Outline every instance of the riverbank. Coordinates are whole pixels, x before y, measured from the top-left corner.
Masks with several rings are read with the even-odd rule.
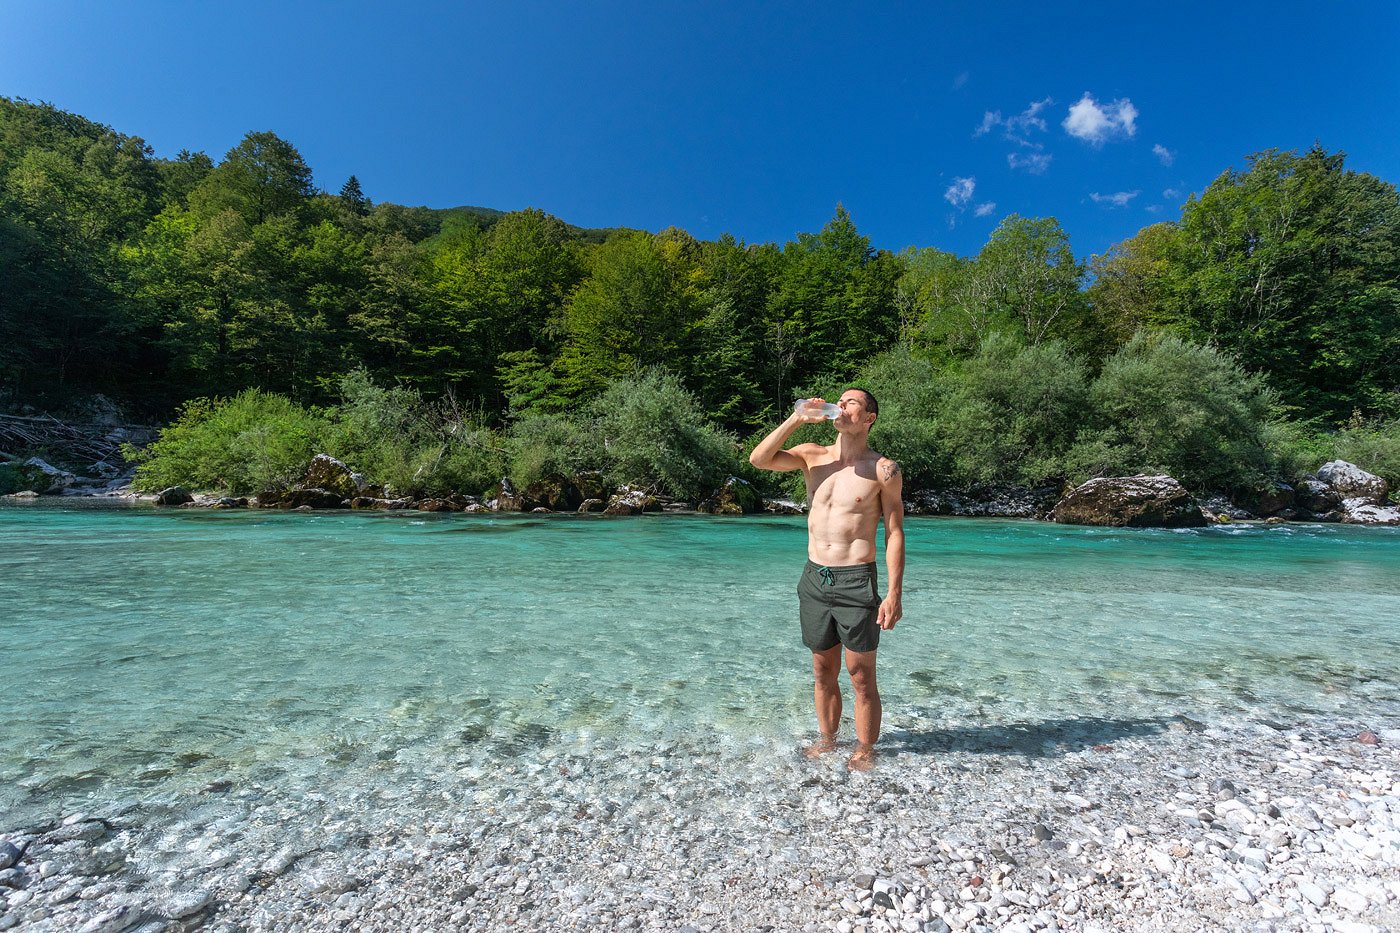
[[[1369,710],[1352,719],[1198,722],[1172,715],[1153,720],[1084,719],[972,724],[895,714],[874,773],[847,774],[840,753],[809,763],[791,746],[700,737],[659,743],[574,742],[494,763],[426,770],[415,778],[417,800],[382,799],[371,784],[328,782],[319,792],[291,797],[264,786],[210,786],[169,806],[96,800],[82,813],[54,814],[59,825],[5,827],[4,838],[25,850],[20,888],[7,891],[0,929],[109,931],[129,929],[296,930],[906,930],[1383,930],[1400,928],[1400,733],[1394,713]]]

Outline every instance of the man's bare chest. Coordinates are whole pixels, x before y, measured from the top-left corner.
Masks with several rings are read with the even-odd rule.
[[[875,464],[862,462],[854,465],[831,464],[817,465],[812,468],[809,478],[811,503],[815,506],[820,505],[855,511],[878,510],[880,487],[876,477]]]

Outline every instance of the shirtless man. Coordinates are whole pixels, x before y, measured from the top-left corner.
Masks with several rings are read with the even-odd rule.
[[[826,420],[819,412],[823,399],[810,399],[812,406],[796,412],[755,447],[749,459],[755,467],[779,471],[803,470],[808,495],[809,559],[798,587],[803,640],[812,653],[815,682],[814,696],[820,737],[806,752],[813,757],[834,750],[842,706],[839,676],[843,646],[854,693],[857,746],[846,764],[853,770],[868,770],[874,765],[874,745],[880,732],[881,704],[876,682],[876,651],[881,630],[892,629],[902,616],[902,582],[904,567],[902,478],[898,464],[868,448],[867,435],[878,414],[878,402],[868,391],[856,388],[844,391],[838,403],[840,414],[834,419],[837,441],[829,446],[806,442],[785,450],[781,447],[799,425]],[[876,588],[876,528],[883,517],[888,578],[888,593],[881,601]]]

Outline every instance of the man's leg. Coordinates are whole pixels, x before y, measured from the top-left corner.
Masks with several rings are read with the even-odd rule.
[[[842,702],[839,680],[842,647],[839,643],[824,651],[813,651],[814,697],[820,737],[816,743],[809,748],[809,754],[821,754],[835,749],[835,738],[841,718]]]
[[[847,649],[846,654],[846,666],[852,682],[854,696],[857,745],[848,763],[853,770],[869,770],[874,761],[874,745],[880,734],[882,708],[876,680],[876,651],[858,652]]]

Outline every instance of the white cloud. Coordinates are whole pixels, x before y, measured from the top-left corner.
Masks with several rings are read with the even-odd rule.
[[[955,177],[953,183],[945,192],[944,197],[948,202],[956,207],[963,208],[972,200],[975,189],[975,177]]]
[[[1044,173],[1050,165],[1053,157],[1049,154],[1041,152],[1034,152],[1027,154],[1013,152],[1008,154],[1007,159],[1010,168],[1014,170],[1023,168],[1031,174],[1039,175]]]
[[[1164,199],[1173,200],[1177,199],[1181,196],[1181,192],[1177,189],[1173,188],[1169,188],[1162,191],[1162,196]]]
[[[996,209],[996,202],[988,202],[977,205],[974,211],[975,217],[984,217],[993,213]]]
[[[1169,167],[1174,163],[1175,154],[1160,144],[1154,144],[1152,151],[1158,158],[1162,165]]]
[[[1118,192],[1111,194],[1102,194],[1095,192],[1090,194],[1091,200],[1098,204],[1106,204],[1111,207],[1118,208],[1126,207],[1130,202],[1141,193],[1138,189],[1130,192]]]
[[[1071,106],[1062,126],[1070,135],[1097,146],[1115,137],[1132,137],[1136,131],[1135,122],[1139,113],[1129,99],[1125,98],[1101,106],[1087,91],[1078,102]]]
[[[970,75],[968,71],[961,71],[955,78],[953,82],[953,89],[960,89],[966,84],[969,79]]]
[[[1028,138],[1032,132],[1043,132],[1047,130],[1046,120],[1038,114],[1052,103],[1052,98],[1047,98],[1032,102],[1020,113],[1004,118],[1000,110],[985,112],[982,122],[974,132],[974,137],[985,135],[998,126],[1003,127],[1004,137],[1027,146],[1038,145],[1031,142]]]

